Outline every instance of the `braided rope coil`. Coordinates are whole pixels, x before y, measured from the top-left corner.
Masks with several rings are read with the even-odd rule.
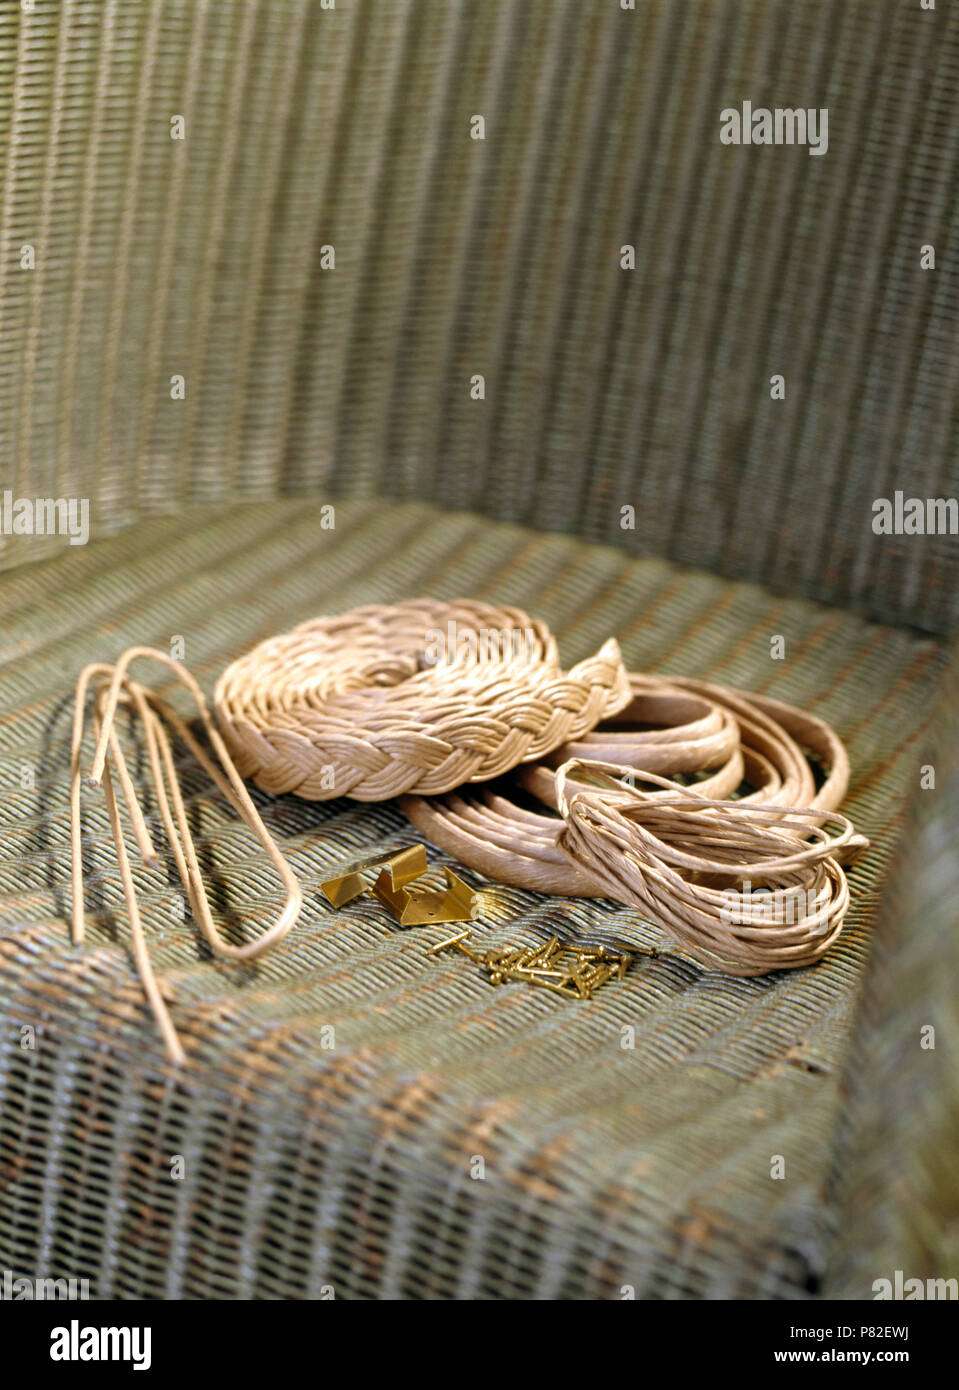
[[[414,600],[389,606],[369,605],[335,617],[307,621],[291,632],[265,641],[235,662],[221,676],[213,697],[218,724],[241,775],[271,794],[291,793],[313,801],[341,796],[373,802],[406,793],[439,794],[465,783],[488,780],[581,736],[630,702],[630,687],[617,642],[610,638],[596,654],[564,672],[549,628],[520,610],[467,601]]]

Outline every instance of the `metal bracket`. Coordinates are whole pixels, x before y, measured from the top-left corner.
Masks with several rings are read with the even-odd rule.
[[[480,895],[448,868],[444,868],[446,889],[424,890],[411,895],[404,886],[413,876],[398,878],[393,863],[384,868],[375,881],[372,890],[377,899],[392,912],[402,927],[474,920],[480,913]]]
[[[382,877],[387,873],[395,889],[400,889],[427,871],[426,847],[420,843],[401,850],[357,859],[344,865],[334,874],[321,881],[320,889],[332,906],[338,907],[350,901],[366,890],[377,891],[362,876],[364,872],[374,869],[383,869]],[[456,920],[443,918],[429,920]]]

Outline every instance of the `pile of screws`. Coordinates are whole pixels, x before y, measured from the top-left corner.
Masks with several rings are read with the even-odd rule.
[[[496,985],[511,981],[520,981],[551,990],[568,998],[590,999],[594,991],[609,980],[623,977],[632,958],[626,953],[614,952],[602,946],[587,948],[563,945],[556,936],[538,947],[497,947],[480,954],[466,944],[471,938],[471,928],[467,928],[457,935],[429,948],[428,954],[435,955],[448,948],[454,947],[487,970],[490,984]]]

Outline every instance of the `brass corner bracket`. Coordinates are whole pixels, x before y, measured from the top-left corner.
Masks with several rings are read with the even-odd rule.
[[[320,882],[320,889],[332,906],[339,907],[368,890],[388,909],[403,927],[474,920],[480,913],[480,895],[449,868],[444,869],[446,888],[427,889],[413,893],[407,892],[407,885],[425,874],[428,866],[425,847],[420,843],[405,849],[353,860]],[[380,870],[372,885],[363,875],[372,870]]]
[[[392,865],[388,865],[377,877],[372,890],[377,899],[392,912],[402,927],[474,920],[480,913],[480,895],[448,868],[444,868],[446,889],[424,890],[411,894],[405,886],[409,878],[398,881]]]
[[[428,868],[425,847],[420,843],[404,849],[356,859],[340,867],[336,873],[321,881],[320,889],[333,907],[340,907],[372,887],[362,875],[367,871],[378,869],[388,872],[395,887],[399,888],[424,874]]]

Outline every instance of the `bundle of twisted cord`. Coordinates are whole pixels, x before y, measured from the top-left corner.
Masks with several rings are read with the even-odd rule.
[[[246,791],[244,777],[271,793],[290,792],[314,800],[346,795],[361,800],[384,799],[411,788],[440,792],[470,780],[491,778],[525,760],[539,758],[623,707],[631,695],[616,641],[610,639],[595,656],[564,672],[550,630],[521,611],[468,601],[449,603],[419,600],[387,607],[371,606],[304,624],[290,634],[270,639],[228,668],[215,689],[215,725],[201,690],[187,669],[163,651],[138,646],[127,650],[113,667],[97,663],[81,672],[77,686],[71,758],[71,808],[73,940],[84,941],[80,763],[86,698],[92,683],[96,746],[88,782],[103,789],[125,896],[137,968],[173,1061],[185,1057],[150,962],[111,775],[114,769],[144,863],[158,860],[116,730],[116,709],[128,706],[142,727],[160,817],[195,918],[213,952],[237,961],[253,961],[288,933],[301,911],[302,891]],[[241,947],[223,940],[213,921],[174,765],[170,734],[182,739],[264,847],[287,891],[284,906],[268,930]],[[212,749],[212,758],[168,703],[129,676],[132,663],[147,659],[162,663],[191,695]]]
[[[837,810],[848,786],[849,764],[844,747],[830,726],[817,717],[765,696],[738,692],[719,685],[678,677],[656,677],[635,673],[630,676],[633,699],[629,706],[582,738],[564,745],[543,762],[518,769],[514,776],[520,788],[550,808],[557,809],[555,765],[575,759],[622,764],[624,778],[639,772],[700,775],[698,794],[721,799],[737,794],[739,802],[774,805],[784,817],[791,807]],[[489,877],[519,887],[569,896],[604,897],[609,886],[584,862],[570,860],[558,843],[561,819],[522,804],[515,791],[501,781],[494,787],[462,789],[442,797],[405,796],[399,804],[414,825],[443,849]],[[819,790],[804,749],[808,749],[826,771]],[[744,781],[751,790],[738,794]]]
[[[561,850],[604,885],[610,897],[643,910],[701,964],[740,976],[760,975],[778,969],[809,965],[821,958],[837,938],[849,903],[848,883],[840,865],[865,846],[847,817],[829,809],[721,801],[649,772],[639,777],[658,791],[623,785],[624,766],[571,759],[557,773],[556,792],[564,823],[557,839]]]

